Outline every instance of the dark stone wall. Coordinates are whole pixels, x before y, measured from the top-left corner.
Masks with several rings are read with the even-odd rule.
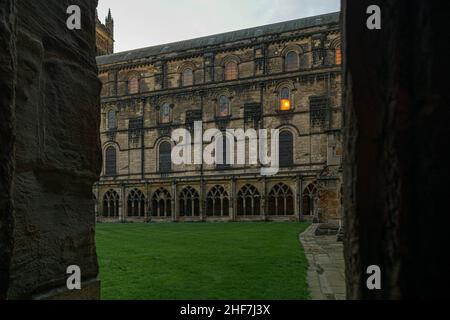
[[[39,1],[12,0],[1,3],[0,16],[1,71],[0,75],[1,101],[1,198],[0,234],[1,238],[1,279],[0,294],[8,299],[31,298],[44,295],[52,290],[65,287],[67,277],[66,268],[73,264],[80,266],[83,280],[91,282],[96,278],[98,271],[94,235],[95,221],[92,197],[92,184],[98,180],[101,167],[99,133],[99,96],[101,85],[98,79],[95,58],[95,9],[98,1],[80,0],[71,2],[58,0]],[[82,30],[69,30],[66,25],[67,7],[72,4],[81,6]],[[9,25],[7,19],[12,19],[14,23]],[[11,61],[18,62],[15,67]],[[16,14],[9,14],[13,9]]]
[[[446,79],[449,68],[448,11],[444,9],[444,1],[403,0],[399,1],[343,1],[345,90],[344,121],[345,125],[344,158],[344,205],[346,229],[345,250],[348,298],[353,299],[448,298],[450,286],[448,248],[450,241],[449,187],[450,167],[449,139],[450,135],[450,102]],[[366,268],[370,265],[380,265],[382,273],[382,290],[369,291],[366,287]],[[374,31],[366,29],[367,6],[378,3],[382,11],[382,29]]]

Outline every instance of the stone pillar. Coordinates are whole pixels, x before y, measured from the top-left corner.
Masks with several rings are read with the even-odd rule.
[[[267,213],[268,215],[267,208],[267,185],[266,187],[267,182],[266,177],[263,177],[262,185],[262,189],[261,208],[261,213],[264,218],[264,220],[267,220]]]
[[[82,30],[67,30],[67,2],[56,0],[48,0],[44,3],[22,0],[2,0],[0,6],[0,146],[0,299],[98,299],[100,295],[94,233],[95,225],[94,205],[92,199],[92,187],[99,178],[101,167],[99,138],[101,84],[97,76],[95,26],[95,9],[98,1],[80,0],[76,2],[82,9]],[[82,281],[81,290],[67,291],[67,268],[72,265],[80,266]]]
[[[121,222],[124,222],[126,220],[127,214],[127,204],[126,197],[125,186],[126,185],[122,184],[120,186],[120,192],[119,211],[119,218]]]
[[[296,187],[294,191],[294,212],[298,220],[302,220],[301,217],[301,189],[301,179],[299,175],[296,176],[296,181],[295,185]]]
[[[234,177],[232,177],[230,181],[231,188],[230,203],[231,206],[230,215],[231,220],[234,221],[236,220],[237,212],[237,205],[236,186],[236,178]]]
[[[173,180],[172,183],[172,219],[173,221],[177,221],[178,219],[178,209],[179,211],[178,204],[178,199],[177,188],[177,184],[176,180]]]
[[[450,158],[449,147],[450,91],[446,80],[450,64],[450,43],[445,35],[448,29],[448,10],[444,1],[429,1],[415,0],[401,1],[343,0],[342,5],[343,12],[344,66],[344,157],[343,166],[345,225],[344,246],[346,265],[347,296],[351,299],[450,299],[450,293],[450,263],[447,246],[450,242],[450,223],[449,204]],[[365,12],[369,6],[381,2],[381,30],[370,30],[365,26],[369,15]],[[366,285],[367,277],[366,269],[373,264],[381,268],[381,290],[369,290]]]
[[[200,195],[199,193],[200,200],[199,198],[200,219],[203,221],[205,219],[206,215],[205,204],[206,204],[205,197],[205,190],[204,192],[205,187],[205,183],[204,179],[201,179],[200,182]]]

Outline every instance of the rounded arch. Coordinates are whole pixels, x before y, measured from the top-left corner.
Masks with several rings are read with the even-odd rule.
[[[230,203],[228,194],[224,187],[220,185],[215,185],[217,186],[212,187],[207,194],[207,212],[206,212],[208,216],[213,216],[220,217],[229,216]]]
[[[304,53],[304,51],[300,45],[294,44],[291,43],[283,48],[281,52],[281,54],[284,58],[289,52],[293,51],[300,55]]]
[[[226,64],[230,62],[234,62],[239,65],[241,62],[240,58],[236,55],[226,55],[222,60],[220,65],[223,67],[225,67]]]
[[[179,208],[181,217],[191,217],[200,216],[200,199],[198,191],[194,187],[188,186],[181,190],[179,197]]]
[[[250,184],[245,184],[239,191],[237,195],[237,216],[257,216],[261,214],[261,198],[260,193],[254,185]]]
[[[118,218],[119,216],[120,197],[117,191],[110,189],[103,195],[103,207],[102,216],[106,218]]]
[[[161,187],[155,191],[152,196],[151,201],[151,214],[153,217],[164,218],[170,218],[172,215],[172,197],[169,191],[165,187]]]
[[[337,48],[341,48],[341,42],[342,44],[341,37],[339,36],[337,37],[332,40],[331,40],[330,44],[330,48],[336,49]]]
[[[133,188],[135,189],[130,190],[127,197],[127,216],[132,217],[145,217],[146,213],[145,207],[146,208],[145,202],[146,204],[146,198],[143,192],[137,188]]]
[[[280,131],[280,133],[284,131],[289,131],[295,136],[299,136],[301,135],[300,131],[298,127],[292,124],[282,124],[274,128]]]

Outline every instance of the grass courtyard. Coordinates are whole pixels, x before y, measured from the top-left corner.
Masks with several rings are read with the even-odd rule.
[[[308,226],[304,223],[181,223],[135,224],[98,224],[96,230],[97,248],[103,299],[166,299],[170,300],[215,299],[231,300],[236,299],[277,299],[309,299],[309,293],[306,280],[307,261],[297,236]]]

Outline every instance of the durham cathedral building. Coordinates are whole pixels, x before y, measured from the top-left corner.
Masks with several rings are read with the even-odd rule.
[[[333,13],[124,52],[113,53],[113,22],[110,12],[104,25],[98,20],[97,31],[99,43],[97,63],[103,87],[101,94],[101,140],[103,155],[103,168],[100,179],[93,189],[98,222],[227,221],[241,221],[312,220],[337,223],[341,218],[342,104],[341,93],[342,83],[340,22],[340,13]],[[201,123],[203,131],[214,128],[224,132],[228,129],[279,129],[279,172],[274,175],[261,175],[261,165],[249,164],[236,164],[231,160],[221,164],[174,164],[171,153],[175,145],[171,138],[173,130],[185,129],[193,133],[194,123]],[[225,144],[223,151],[227,155],[230,144]],[[250,157],[247,150],[245,159]]]

